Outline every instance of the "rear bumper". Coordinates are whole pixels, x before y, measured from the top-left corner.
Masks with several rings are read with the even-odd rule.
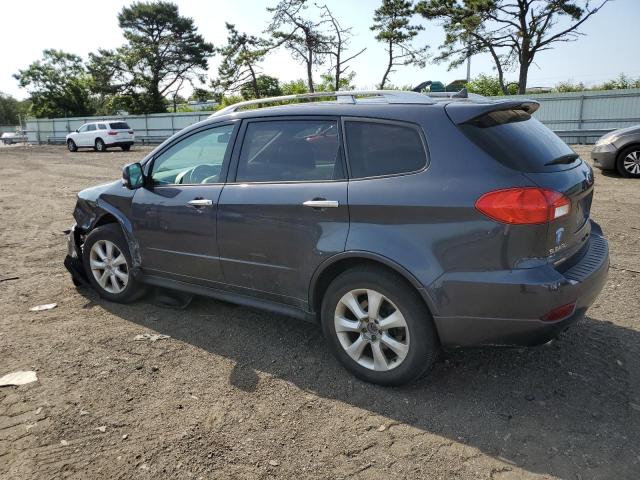
[[[594,163],[594,167],[599,168],[603,170],[612,170],[616,168],[616,162],[617,150],[613,144],[604,144],[606,145],[595,146],[591,153],[591,157]]]
[[[111,143],[106,143],[104,144],[108,147],[114,147],[131,146],[135,143],[134,140],[128,140],[126,141],[115,141]]]
[[[594,222],[588,248],[580,260],[565,271],[559,271],[550,265],[536,268],[494,272],[465,272],[445,275],[439,280],[435,290],[441,303],[446,305],[440,311],[441,315],[434,317],[442,345],[446,347],[481,345],[520,345],[525,346],[541,344],[553,339],[572,324],[583,317],[602,289],[606,281],[609,265],[609,255],[608,244],[599,227]],[[539,320],[546,314],[556,308],[574,302],[575,306],[573,313],[565,318],[551,322]]]

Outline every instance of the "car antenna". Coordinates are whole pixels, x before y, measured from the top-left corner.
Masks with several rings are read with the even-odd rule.
[[[452,98],[468,98],[468,91],[466,87],[463,87],[461,90],[455,93],[450,97]]]

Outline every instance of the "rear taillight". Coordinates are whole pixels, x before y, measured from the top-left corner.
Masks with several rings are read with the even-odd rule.
[[[510,224],[542,224],[567,215],[570,210],[570,200],[559,192],[547,189],[532,187],[521,187],[491,191],[483,195],[476,201],[475,206],[480,212],[497,221]]]
[[[114,136],[118,134],[117,133],[116,131],[108,131],[108,135],[110,136]]]
[[[540,319],[547,322],[557,321],[565,318],[569,316],[574,312],[576,303],[572,301],[572,303],[560,306],[550,311]]]

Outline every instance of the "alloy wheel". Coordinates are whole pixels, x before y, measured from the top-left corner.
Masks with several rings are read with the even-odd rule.
[[[626,171],[633,175],[640,175],[640,151],[633,151],[626,155],[626,156],[623,160],[623,166]]]
[[[381,293],[371,289],[356,289],[348,292],[340,299],[336,307],[334,317],[334,323],[336,334],[343,349],[358,364],[368,369],[378,371],[388,371],[400,365],[408,354],[410,341],[408,325],[400,309]]]
[[[112,294],[117,294],[123,292],[127,285],[129,280],[129,270],[126,258],[114,242],[107,240],[98,240],[92,246],[90,251],[89,262],[91,271],[96,281],[102,289]]]

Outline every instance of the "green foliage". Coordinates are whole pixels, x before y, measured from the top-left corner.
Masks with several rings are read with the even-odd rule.
[[[198,34],[193,19],[179,15],[178,6],[169,2],[159,1],[150,3],[136,2],[123,8],[117,17],[127,43],[113,51],[101,49],[95,54],[90,54],[90,64],[89,68],[94,80],[93,87],[96,92],[107,95],[120,94],[131,113],[154,113],[166,111],[168,103],[166,97],[172,97],[180,91],[184,83],[204,82],[209,57],[214,54],[214,47]]]
[[[487,96],[499,96],[504,95],[503,89],[497,76],[492,76],[481,74],[466,84],[466,86],[469,92]],[[509,95],[517,94],[517,84],[512,83],[507,86]]]
[[[576,83],[571,80],[560,82],[555,86],[553,90],[557,92],[561,92],[565,93],[570,92],[578,92],[583,91],[587,89],[583,82]]]
[[[258,79],[259,64],[264,58],[270,47],[268,42],[257,37],[238,32],[233,24],[225,23],[228,33],[226,45],[216,51],[222,56],[222,61],[218,69],[218,77],[213,83],[214,88],[218,89],[225,93],[242,91],[243,97],[252,98],[260,98],[268,95],[260,90]]]
[[[380,83],[380,88],[385,89],[390,73],[395,72],[394,67],[399,66],[415,65],[421,67],[425,65],[427,57],[428,46],[417,48],[413,46],[413,42],[419,31],[425,29],[420,25],[412,25],[410,21],[415,12],[411,1],[405,0],[383,0],[381,5],[374,13],[374,24],[369,28],[377,33],[375,38],[386,46],[388,60],[386,69]]]
[[[317,86],[316,90],[319,92],[335,92],[335,79],[333,75],[329,74],[322,74],[321,77],[321,82]],[[339,86],[338,90],[354,90],[356,85],[353,85],[353,80],[355,77],[355,72],[351,72],[345,76],[344,76],[339,79]]]
[[[91,81],[81,58],[76,55],[53,49],[43,50],[43,58],[34,62],[25,69],[14,75],[20,86],[29,92],[32,103],[29,113],[39,118],[46,117],[61,117],[85,115],[95,113],[95,108],[90,89]]]
[[[640,88],[640,77],[635,80],[629,76],[625,75],[624,73],[620,73],[615,79],[607,81],[600,85],[598,89],[607,90],[623,89],[636,88]]]
[[[260,98],[278,96],[282,95],[282,91],[278,79],[274,77],[266,75],[261,75],[256,78],[255,88],[253,84],[246,84],[241,90],[241,95],[243,99],[247,100],[256,98]],[[256,93],[256,88],[257,86],[257,96]]]
[[[18,125],[19,121],[19,114],[21,114],[21,107],[20,102],[13,97],[0,92],[0,125]]]
[[[300,79],[296,80],[290,81],[281,84],[281,90],[283,95],[291,95],[307,93],[309,92],[308,85],[304,79]]]

